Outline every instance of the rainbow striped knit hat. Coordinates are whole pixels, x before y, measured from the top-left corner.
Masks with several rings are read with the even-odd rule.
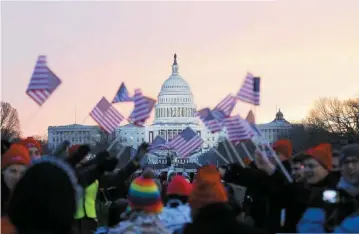
[[[143,211],[147,213],[153,213],[157,214],[162,212],[163,204],[161,198],[161,194],[159,189],[154,179],[150,178],[145,178],[142,176],[137,178],[131,183],[128,194],[128,199],[132,210],[139,210]]]

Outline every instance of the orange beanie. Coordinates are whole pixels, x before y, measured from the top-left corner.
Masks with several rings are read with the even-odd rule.
[[[199,169],[199,171],[193,184],[192,192],[189,197],[189,203],[192,208],[201,208],[205,206],[210,204],[227,202],[228,200],[227,194],[221,180],[219,173],[214,165],[208,165]]]
[[[35,147],[36,147],[41,155],[42,152],[42,148],[39,142],[37,141],[32,137],[27,137],[27,138],[20,141],[19,144],[23,145],[28,148]]]
[[[273,149],[277,152],[281,154],[287,159],[289,159],[292,155],[292,145],[291,141],[287,139],[282,139],[284,140],[279,140],[273,143]]]
[[[18,144],[12,144],[9,149],[5,153],[2,157],[1,160],[1,169],[3,169],[11,165],[17,164],[30,165],[31,161],[30,155],[28,150],[25,146]]]
[[[307,150],[305,154],[315,159],[316,160],[327,169],[330,170],[332,169],[332,147],[331,145],[327,143],[323,143],[316,146]]]

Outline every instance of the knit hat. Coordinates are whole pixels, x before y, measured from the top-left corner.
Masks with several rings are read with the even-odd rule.
[[[292,145],[291,141],[287,139],[282,139],[284,140],[279,140],[273,143],[273,149],[277,152],[281,154],[287,159],[289,159],[292,155]]]
[[[340,162],[342,163],[345,158],[350,157],[355,157],[359,158],[359,144],[350,144],[345,146],[344,146],[341,151],[340,156]]]
[[[132,210],[140,210],[149,213],[161,213],[163,206],[161,199],[161,194],[159,189],[154,179],[145,177],[144,176],[140,176],[133,181],[130,186],[128,194],[128,198],[130,206]]]
[[[21,144],[28,148],[28,149],[32,147],[34,147],[38,149],[40,155],[42,152],[42,148],[39,142],[37,141],[32,137],[27,137],[29,138],[23,139],[20,141],[19,140],[19,144]]]
[[[31,160],[28,149],[22,145],[18,144],[12,144],[8,150],[6,152],[1,158],[1,169],[3,169],[11,165],[17,164],[26,165],[30,165],[31,161]]]
[[[33,162],[33,165],[26,171],[24,175],[17,184],[15,188],[9,205],[8,214],[10,220],[21,234],[22,232],[45,233],[45,232],[59,234],[68,233],[71,229],[73,219],[77,206],[76,204],[81,195],[81,189],[77,183],[75,173],[69,165],[62,161],[52,157],[47,156]]]
[[[223,203],[229,201],[224,187],[222,183],[221,184],[221,179],[219,173],[214,165],[208,165],[199,169],[199,171],[193,184],[192,192],[189,197],[189,203],[192,208],[201,208],[207,205],[217,203]]]
[[[188,197],[190,194],[192,190],[192,184],[189,183],[186,179],[186,178],[180,175],[177,175],[173,177],[167,188],[167,195],[175,195],[184,196]]]
[[[328,170],[332,170],[332,146],[327,143],[323,143],[311,148],[310,148],[306,151],[298,154],[294,157],[297,161],[301,161],[308,157],[313,158],[317,161],[325,168]]]

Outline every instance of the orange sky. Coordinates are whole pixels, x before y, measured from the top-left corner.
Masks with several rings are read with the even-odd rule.
[[[19,112],[24,135],[45,134],[48,126],[74,124],[76,107],[77,123],[81,124],[88,113],[102,96],[111,100],[121,82],[125,81],[129,89],[141,88],[146,96],[156,97],[164,80],[170,76],[173,54],[177,53],[181,74],[191,87],[198,108],[213,106],[228,94],[237,92],[247,71],[262,77],[262,105],[256,109],[258,122],[270,122],[274,117],[276,106],[280,107],[287,119],[293,121],[304,118],[315,100],[321,97],[331,96],[343,99],[354,97],[359,94],[359,0],[336,1],[309,0],[271,2],[154,2],[77,2],[2,2],[2,100],[11,103]],[[38,54],[45,54],[52,69],[64,82],[41,109],[24,93],[26,89]],[[117,104],[118,110],[128,117],[132,104]],[[252,107],[239,102],[236,111],[244,115]],[[83,124],[95,124],[90,118]]]

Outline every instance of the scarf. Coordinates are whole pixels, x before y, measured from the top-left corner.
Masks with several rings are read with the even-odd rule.
[[[351,196],[355,197],[359,195],[359,186],[356,186],[349,183],[342,177],[341,177],[337,186],[337,188],[342,189],[349,193]]]

